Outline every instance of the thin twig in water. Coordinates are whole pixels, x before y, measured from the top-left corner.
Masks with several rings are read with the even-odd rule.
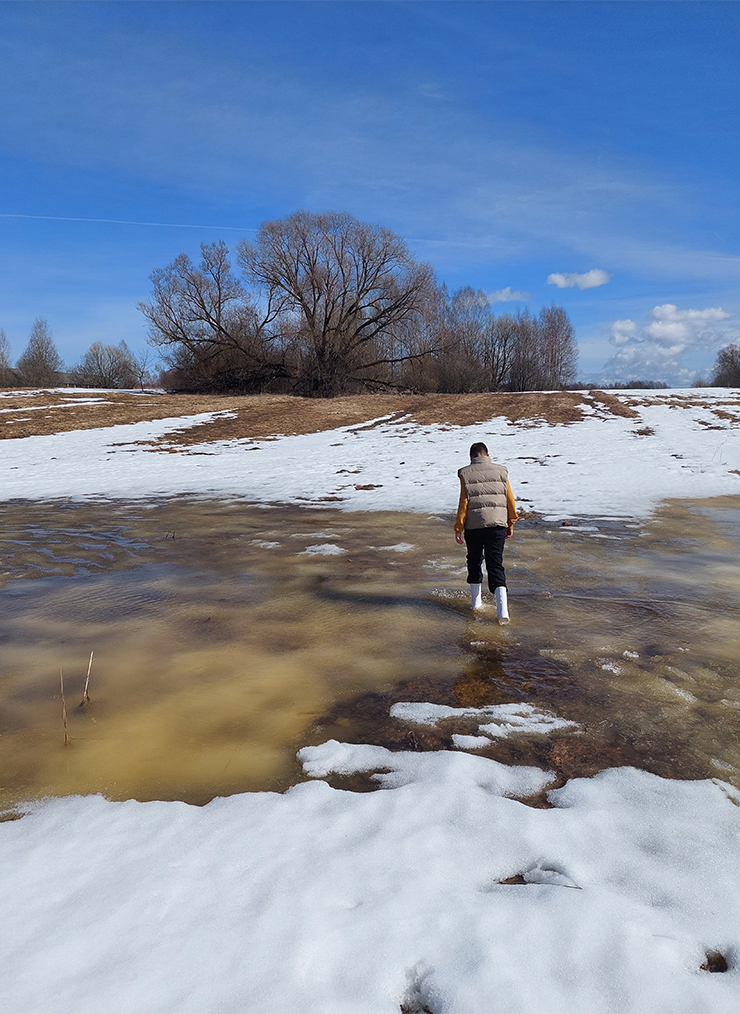
[[[90,699],[88,691],[90,677],[93,660],[94,652],[91,650],[87,673],[82,700],[79,706],[80,709],[85,709],[90,703]]]
[[[62,703],[62,711],[64,734],[64,743],[65,747],[68,747],[70,742],[67,726],[67,718],[65,697],[64,693],[63,672],[60,668],[60,683]]]

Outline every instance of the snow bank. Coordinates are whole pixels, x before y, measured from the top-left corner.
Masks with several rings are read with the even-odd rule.
[[[563,427],[528,421],[525,427],[498,417],[477,426],[427,426],[392,418],[313,434],[281,437],[271,441],[227,441],[176,447],[169,453],[138,444],[213,418],[214,413],[91,430],[0,441],[0,465],[6,478],[4,497],[137,497],[183,493],[240,497],[259,502],[319,503],[318,496],[339,497],[330,505],[350,509],[454,512],[459,490],[455,470],[467,461],[467,448],[473,440],[485,439],[494,457],[508,465],[518,504],[553,517],[645,517],[659,500],[669,497],[703,497],[740,492],[740,444],[737,425],[693,401],[738,403],[737,391],[691,391],[650,392],[651,405],[640,406],[646,394],[619,397],[636,406],[640,419],[609,415],[592,407],[586,419]]]
[[[331,742],[299,754],[309,775],[381,770],[382,791],[352,794],[316,781],[296,786],[283,795],[256,792],[217,800],[202,808],[179,803],[112,803],[100,797],[58,799],[37,806],[21,820],[0,825],[0,893],[5,921],[0,952],[0,1008],[16,1014],[206,1014],[237,1011],[266,1014],[399,1014],[401,1002],[423,1004],[436,1014],[491,1012],[549,1014],[728,1012],[739,1008],[740,813],[736,791],[718,782],[677,782],[624,767],[550,792],[551,809],[533,808],[510,797],[535,793],[547,785],[551,775],[531,768],[510,768],[479,757],[451,753],[407,754]],[[708,949],[720,949],[732,966],[724,975],[698,971]]]

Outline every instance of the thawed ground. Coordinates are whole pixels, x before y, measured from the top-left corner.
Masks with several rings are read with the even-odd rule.
[[[584,397],[581,417],[559,424],[499,417],[473,427],[422,423],[403,415],[279,439],[184,442],[178,434],[209,429],[213,415],[2,441],[0,458],[5,474],[0,756],[6,805],[23,799],[26,815],[0,827],[5,933],[0,955],[1,1009],[16,1011],[276,1011],[355,1012],[728,1011],[740,1006],[738,932],[740,839],[737,651],[740,527],[740,400],[734,391]],[[459,467],[475,438],[508,464],[517,499],[528,511],[507,551],[513,623],[507,630],[467,611],[460,552],[449,536]],[[61,664],[72,692],[70,748],[63,748],[56,675]],[[96,649],[89,710],[75,712],[90,647]],[[99,791],[111,798],[84,796],[31,804],[39,795]]]

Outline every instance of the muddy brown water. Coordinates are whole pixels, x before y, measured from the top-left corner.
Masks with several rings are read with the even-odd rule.
[[[419,750],[451,747],[452,727],[412,728],[387,717],[396,699],[470,706],[517,701],[539,703],[580,724],[582,733],[500,740],[483,753],[508,762],[546,764],[567,777],[626,762],[674,777],[718,777],[740,785],[740,693],[737,632],[740,627],[740,496],[694,502],[666,502],[648,522],[520,523],[507,549],[512,625],[498,628],[491,606],[474,618],[467,605],[462,552],[451,538],[451,518],[181,499],[119,503],[11,502],[1,508],[0,647],[0,805],[53,794],[102,792],[111,798],[174,799],[203,803],[217,795],[256,789],[282,789],[301,777],[295,750],[330,737]],[[63,669],[70,745],[63,746],[59,669]],[[94,650],[89,709],[79,710],[90,650]]]

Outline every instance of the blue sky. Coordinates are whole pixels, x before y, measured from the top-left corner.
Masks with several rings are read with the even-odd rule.
[[[150,271],[219,237],[234,245],[262,222],[298,210],[341,210],[394,229],[451,289],[468,283],[491,294],[498,310],[562,303],[577,327],[583,379],[657,378],[680,384],[708,371],[720,346],[740,339],[738,220],[740,4],[652,0],[515,2],[198,2],[6,2],[0,4],[0,320],[17,358],[37,315],[47,318],[64,359],[74,363],[94,339],[144,346],[145,322],[134,306],[150,293]],[[66,221],[74,218],[161,225]]]

